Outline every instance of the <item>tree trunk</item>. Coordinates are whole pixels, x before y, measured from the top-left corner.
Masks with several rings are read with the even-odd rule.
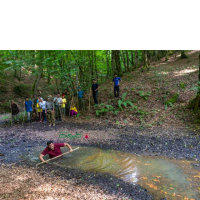
[[[147,52],[147,62],[149,66],[151,62],[151,51],[149,49]]]
[[[199,51],[199,83],[200,81],[200,49]]]
[[[126,54],[127,62],[127,69],[130,73],[129,62],[129,57],[128,50],[126,50]]]
[[[147,55],[147,50],[142,50],[143,64],[142,72],[145,68],[148,68]]]
[[[110,58],[109,54],[109,50],[106,50],[106,55],[107,69],[107,77],[109,77],[110,73],[110,63],[109,60],[110,62],[109,56]]]
[[[118,76],[122,76],[121,64],[120,59],[120,50],[112,50],[116,53],[114,53],[116,66],[116,72]]]
[[[187,58],[187,55],[185,54],[185,50],[181,50],[181,58]]]
[[[35,96],[37,88],[39,84],[43,70],[43,65],[40,63],[38,67],[38,73],[35,80],[33,85],[32,88],[32,92],[33,98]],[[39,63],[43,57],[43,51],[38,51],[40,52],[39,55]],[[35,60],[36,62],[36,57],[37,57],[35,54]],[[36,68],[37,67],[37,63],[35,63]],[[36,54],[36,51],[35,52]]]
[[[165,61],[168,61],[168,50],[166,50]]]
[[[125,55],[125,51],[122,50],[121,53],[121,59],[122,59],[125,70],[125,72],[129,71],[127,69],[127,65]]]
[[[114,50],[111,50],[111,64],[113,72],[113,76],[116,70],[115,69],[115,54],[114,56],[115,52]]]
[[[138,52],[139,51],[135,50],[135,70],[138,66]]]
[[[133,70],[134,62],[133,49],[132,51],[131,49],[131,63],[132,67],[131,67]]]
[[[96,75],[97,81],[99,79],[98,74],[97,68],[96,55],[96,51],[94,49],[94,63]]]
[[[35,96],[37,88],[39,84],[41,77],[43,69],[43,65],[40,65],[38,68],[38,74],[33,86],[33,91],[32,89],[33,93],[33,98]]]

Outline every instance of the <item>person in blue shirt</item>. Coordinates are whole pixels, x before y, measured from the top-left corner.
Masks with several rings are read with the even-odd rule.
[[[79,106],[79,110],[82,110],[84,107],[84,102],[83,98],[85,95],[84,90],[83,92],[79,86],[78,91],[78,96]]]
[[[25,107],[27,114],[28,122],[31,122],[32,115],[33,107],[32,101],[28,99],[30,98],[26,97],[25,103]]]
[[[114,79],[113,77],[114,87],[114,95],[115,97],[119,97],[119,82],[122,81],[121,78],[117,77],[117,75],[116,73]]]

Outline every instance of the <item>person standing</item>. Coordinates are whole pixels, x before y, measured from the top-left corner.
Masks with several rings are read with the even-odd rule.
[[[115,97],[119,97],[119,82],[122,81],[121,78],[117,77],[117,75],[116,73],[114,79],[113,77],[114,87],[114,95]]]
[[[65,110],[66,112],[65,108],[66,102],[65,95],[62,95],[62,99],[61,110],[62,118],[66,117],[65,116]]]
[[[46,109],[46,101],[43,101],[42,97],[41,99],[40,97],[40,101],[39,105],[42,110],[43,122],[47,123],[46,122],[46,113],[45,115]]]
[[[56,96],[53,101],[55,104],[55,114],[57,122],[59,118],[59,121],[61,121],[61,108],[62,98],[60,98],[60,94],[57,94],[57,98]]]
[[[37,99],[32,96],[34,95],[31,95],[31,99],[30,100],[32,101],[33,109],[34,113],[36,112],[36,115],[34,117],[35,119],[37,115],[38,117],[37,109],[35,109],[34,108],[36,108],[37,104]],[[32,119],[33,117],[33,111],[32,113]]]
[[[28,122],[31,122],[33,108],[31,107],[33,107],[32,102],[33,101],[30,101],[28,97],[26,97],[25,104],[25,106],[27,114]]]
[[[41,110],[39,103],[40,105],[41,100],[39,99],[41,98],[38,94],[38,97],[37,104],[36,104],[38,116],[39,122],[43,121],[42,120],[42,108]]]
[[[99,87],[98,84],[97,84],[95,79],[93,79],[92,90],[93,97],[94,99],[94,103],[97,104],[98,104],[98,98],[97,100],[98,91]]]
[[[49,126],[53,126],[51,125],[55,126],[55,116],[54,107],[54,103],[52,102],[50,97],[48,97],[48,101],[46,103],[46,108],[45,112],[47,113],[47,121],[49,122]]]
[[[84,108],[84,104],[83,97],[85,95],[84,90],[83,92],[79,86],[78,91],[78,100],[79,106],[79,110],[82,110]]]
[[[14,101],[11,101],[11,107],[12,117],[12,121],[17,120],[15,121],[19,122],[19,117],[18,116],[19,110],[17,104],[14,103]]]

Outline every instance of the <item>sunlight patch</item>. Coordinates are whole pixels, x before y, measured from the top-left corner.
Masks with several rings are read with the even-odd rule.
[[[198,69],[185,69],[183,70],[174,72],[175,76],[176,78],[176,76],[180,76],[194,72],[198,71]]]

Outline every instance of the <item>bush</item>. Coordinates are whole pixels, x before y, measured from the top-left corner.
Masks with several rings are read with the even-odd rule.
[[[5,103],[1,103],[0,106],[0,112],[11,112],[10,103],[9,101]]]
[[[4,86],[0,86],[0,94],[4,94],[8,92],[6,88]]]
[[[27,86],[23,84],[22,84],[15,86],[13,89],[14,93],[19,96],[21,97],[25,97],[30,95],[31,89]]]
[[[107,112],[112,111],[114,110],[112,109],[114,109],[112,105],[107,105],[103,103],[102,103],[98,105],[96,105],[94,106],[96,113],[96,115],[97,117],[101,115],[105,115]]]

